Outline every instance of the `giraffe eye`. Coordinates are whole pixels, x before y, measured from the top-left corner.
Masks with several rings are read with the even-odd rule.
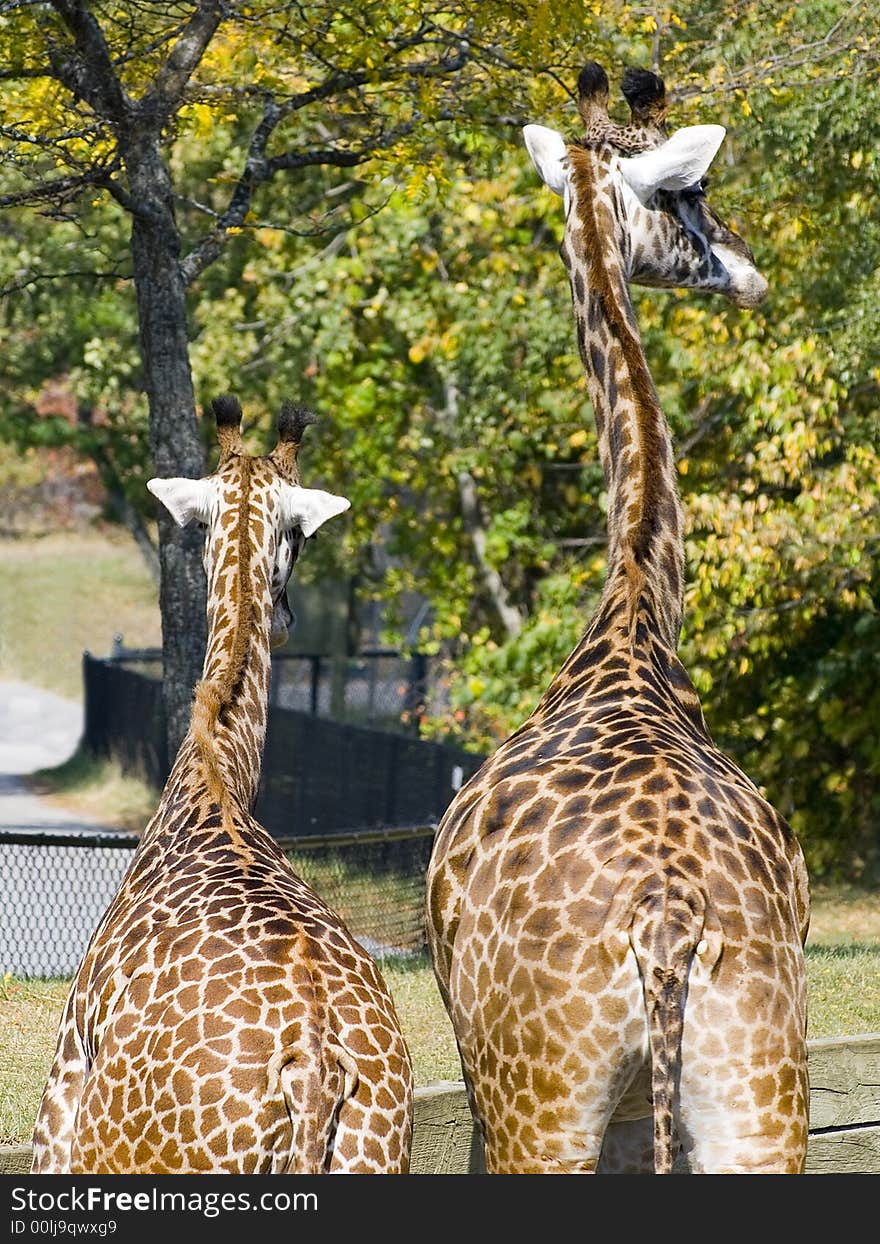
[[[704,180],[682,191],[680,196],[687,201],[696,201],[705,198],[706,184]]]

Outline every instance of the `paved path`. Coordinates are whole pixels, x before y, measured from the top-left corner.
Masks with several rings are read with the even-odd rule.
[[[0,969],[28,976],[70,975],[75,970],[87,941],[116,888],[133,850],[98,847],[80,850],[73,847],[0,843],[0,867],[4,881],[0,890]],[[39,769],[57,767],[75,752],[82,733],[82,706],[20,682],[0,681],[0,831],[56,834],[106,833],[109,827],[60,808],[30,791],[23,778]]]
[[[60,808],[29,791],[22,778],[41,769],[59,766],[75,752],[82,733],[83,713],[81,705],[21,682],[0,681],[0,829],[66,832],[84,832],[107,831],[107,826]]]

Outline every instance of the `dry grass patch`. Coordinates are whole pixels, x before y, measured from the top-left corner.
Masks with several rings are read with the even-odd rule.
[[[109,526],[75,533],[60,533],[38,538],[0,538],[0,678],[19,679],[78,702],[82,697],[81,658],[85,650],[101,656],[109,651],[115,633],[121,633],[128,647],[159,646],[161,637],[158,590],[129,535]]]
[[[158,805],[160,792],[136,777],[125,775],[117,761],[92,757],[83,751],[77,751],[71,758],[56,768],[40,770],[24,779],[30,790],[54,806],[111,828],[136,833],[143,831]]]
[[[880,947],[880,888],[865,889],[852,886],[834,886],[817,884],[812,887],[812,915],[807,946],[849,945],[859,943],[877,943]]]

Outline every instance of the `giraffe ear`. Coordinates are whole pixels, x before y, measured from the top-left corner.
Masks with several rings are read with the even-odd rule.
[[[299,527],[305,537],[310,537],[327,520],[349,509],[350,503],[346,498],[317,489],[309,489],[282,483],[280,503],[282,522],[285,528]]]
[[[567,146],[564,139],[557,131],[541,125],[530,124],[523,127],[523,137],[530,156],[538,174],[548,187],[562,197],[565,193],[568,181],[564,163],[567,155]]]
[[[153,478],[147,482],[147,489],[162,502],[179,526],[183,527],[193,520],[207,523],[210,518],[216,494],[213,481],[205,479],[175,478]]]
[[[705,174],[718,151],[726,133],[724,127],[717,125],[702,125],[681,128],[660,146],[636,156],[619,160],[621,174],[642,202],[646,202],[657,189],[680,191],[695,186]]]

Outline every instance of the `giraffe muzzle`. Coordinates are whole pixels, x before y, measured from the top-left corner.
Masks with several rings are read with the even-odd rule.
[[[745,281],[737,280],[732,286],[731,297],[735,305],[744,308],[753,308],[758,306],[763,302],[767,295],[769,287],[767,280],[756,270],[752,270]]]
[[[755,308],[763,302],[768,292],[769,286],[767,281],[753,264],[728,246],[713,242],[711,249],[716,258],[725,268],[729,281],[727,295],[735,305],[744,308]]]

